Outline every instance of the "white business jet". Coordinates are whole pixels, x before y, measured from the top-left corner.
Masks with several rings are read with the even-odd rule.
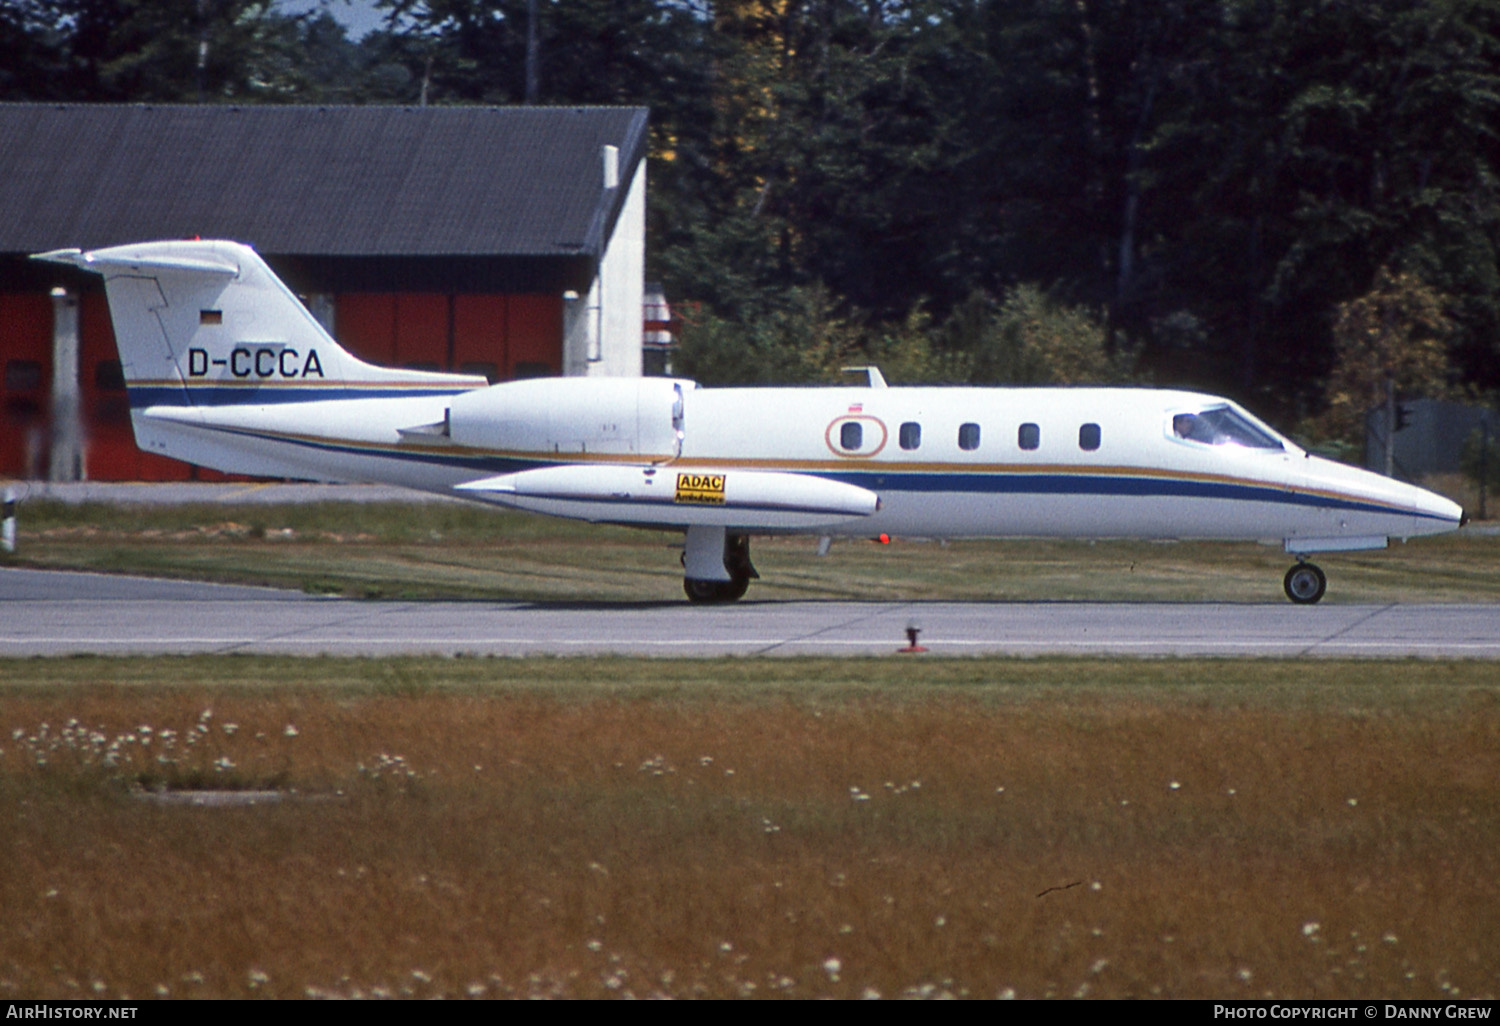
[[[373,367],[342,349],[249,246],[223,241],[167,241],[40,254],[36,257],[103,274],[140,448],[226,472],[279,477],[388,483],[580,520],[684,531],[685,592],[693,602],[733,602],[757,575],[749,556],[750,535],[1220,539],[1277,543],[1298,559],[1283,581],[1292,602],[1315,603],[1326,592],[1325,574],[1304,558],[1307,553],[1384,548],[1389,540],[1452,531],[1466,519],[1458,505],[1420,488],[1308,454],[1232,402],[1211,395],[1151,389],[889,387],[873,368],[862,387],[709,389],[684,379],[533,379],[489,385],[484,377]]]

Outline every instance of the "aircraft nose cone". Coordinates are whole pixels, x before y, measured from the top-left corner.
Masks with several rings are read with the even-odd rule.
[[[1435,516],[1448,522],[1448,529],[1453,529],[1461,526],[1469,520],[1467,511],[1459,505],[1435,493],[1428,493],[1425,497],[1426,501],[1419,504],[1418,508],[1431,516]]]

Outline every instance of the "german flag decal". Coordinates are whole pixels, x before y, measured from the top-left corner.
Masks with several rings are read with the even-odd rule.
[[[676,479],[675,502],[680,503],[722,505],[725,501],[725,488],[726,474],[708,474],[678,473]]]

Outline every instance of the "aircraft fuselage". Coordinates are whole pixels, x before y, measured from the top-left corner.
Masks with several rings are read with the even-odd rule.
[[[1195,392],[1128,388],[890,387],[871,369],[864,387],[715,389],[678,379],[539,379],[488,385],[480,377],[375,367],[342,350],[251,248],[233,242],[175,241],[38,255],[104,275],[138,443],[145,450],[230,472],[327,480],[381,482],[578,519],[685,531],[685,588],[695,600],[737,599],[753,576],[747,538],[756,534],[1228,539],[1278,543],[1300,557],[1284,584],[1294,602],[1316,602],[1324,592],[1322,572],[1299,560],[1303,553],[1385,547],[1389,539],[1452,531],[1464,518],[1459,506],[1421,488],[1310,455],[1228,400]]]

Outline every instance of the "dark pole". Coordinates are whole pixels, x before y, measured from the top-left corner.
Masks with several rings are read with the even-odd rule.
[[[209,47],[207,19],[205,9],[205,0],[198,0],[196,7],[199,35],[195,74],[196,96],[196,102],[202,104],[204,100],[206,66]]]
[[[1488,457],[1490,438],[1490,427],[1488,415],[1482,420],[1482,429],[1479,470],[1479,520],[1487,519],[1487,491]]]
[[[528,0],[528,15],[526,61],[525,104],[537,104],[539,96],[538,11],[538,0]]]
[[[1394,477],[1394,450],[1395,417],[1394,378],[1388,372],[1385,383],[1385,400],[1384,475],[1390,477]]]

